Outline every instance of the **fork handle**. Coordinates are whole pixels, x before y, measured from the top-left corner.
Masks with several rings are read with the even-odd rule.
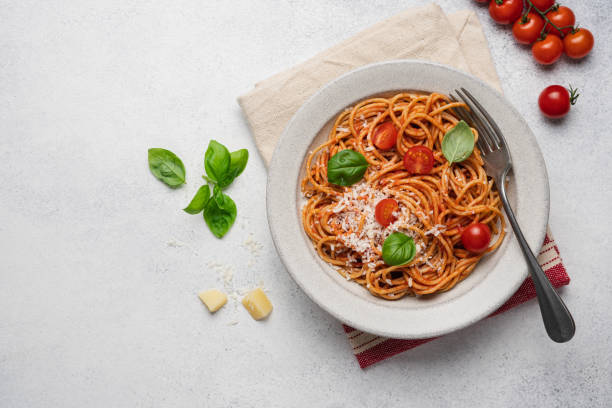
[[[523,253],[527,261],[532,279],[534,283],[541,312],[546,331],[551,339],[556,342],[561,343],[569,341],[574,335],[575,331],[575,324],[571,314],[543,271],[524,237],[508,201],[506,194],[504,182],[505,177],[502,177],[498,184],[500,192],[500,197],[508,219],[513,229]]]

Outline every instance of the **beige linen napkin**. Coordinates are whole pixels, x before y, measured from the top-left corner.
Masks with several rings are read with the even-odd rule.
[[[484,34],[476,15],[467,9],[447,16],[438,5],[431,4],[426,6],[408,10],[372,26],[289,70],[282,72],[256,84],[253,90],[238,98],[254,137],[256,145],[265,162],[269,164],[277,141],[284,128],[293,115],[304,102],[325,84],[345,73],[361,66],[381,61],[401,59],[420,59],[445,64],[473,74],[501,91],[500,85]]]

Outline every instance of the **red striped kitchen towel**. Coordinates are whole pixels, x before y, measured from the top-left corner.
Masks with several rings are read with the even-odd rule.
[[[437,338],[409,340],[385,338],[360,331],[344,325],[344,329],[352,346],[354,354],[361,368],[366,367],[433,340]],[[570,279],[562,262],[558,248],[548,230],[544,243],[538,256],[538,260],[548,278],[555,287],[569,285]],[[532,280],[528,278],[523,283],[515,294],[503,305],[488,317],[502,313],[535,297],[536,293]]]

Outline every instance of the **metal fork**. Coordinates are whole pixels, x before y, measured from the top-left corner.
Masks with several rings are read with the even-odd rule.
[[[569,341],[575,333],[575,323],[570,313],[539,265],[536,258],[530,249],[523,235],[507,198],[505,180],[512,166],[511,156],[505,139],[501,131],[491,116],[466,88],[454,91],[458,96],[470,109],[454,108],[459,117],[474,126],[479,132],[479,137],[477,143],[484,161],[486,173],[492,176],[497,186],[502,203],[508,219],[513,229],[529,267],[530,273],[535,286],[539,304],[544,324],[549,337],[556,342],[560,343]],[[457,102],[457,98],[451,95],[451,99]]]

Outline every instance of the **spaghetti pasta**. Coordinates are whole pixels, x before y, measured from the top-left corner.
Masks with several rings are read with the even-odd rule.
[[[335,267],[342,276],[363,286],[373,295],[394,301],[408,295],[426,295],[449,290],[471,273],[483,255],[469,252],[461,246],[461,229],[472,223],[487,223],[495,238],[485,253],[493,251],[501,245],[506,232],[499,196],[492,179],[487,176],[478,147],[465,161],[450,164],[442,154],[441,146],[445,133],[459,122],[452,109],[464,105],[438,93],[425,94],[402,92],[389,97],[377,97],[364,100],[340,113],[334,122],[327,141],[314,149],[306,159],[305,175],[300,186],[306,201],[302,209],[303,227],[321,258]],[[338,152],[347,149],[357,151],[365,157],[369,165],[362,180],[348,188],[329,183],[327,177],[327,162]],[[388,266],[382,259],[382,245],[386,237],[396,231],[412,236],[416,245],[416,257],[406,265]],[[435,163],[432,172],[424,175],[411,175],[403,166],[402,159],[407,150],[416,145],[426,146],[433,151]],[[389,150],[378,149],[372,141],[376,127],[386,122],[394,123],[398,135],[395,147]],[[386,198],[394,198],[398,204],[394,222],[385,227],[376,222],[374,212],[375,204]],[[477,129],[471,128],[476,141],[478,137]]]

